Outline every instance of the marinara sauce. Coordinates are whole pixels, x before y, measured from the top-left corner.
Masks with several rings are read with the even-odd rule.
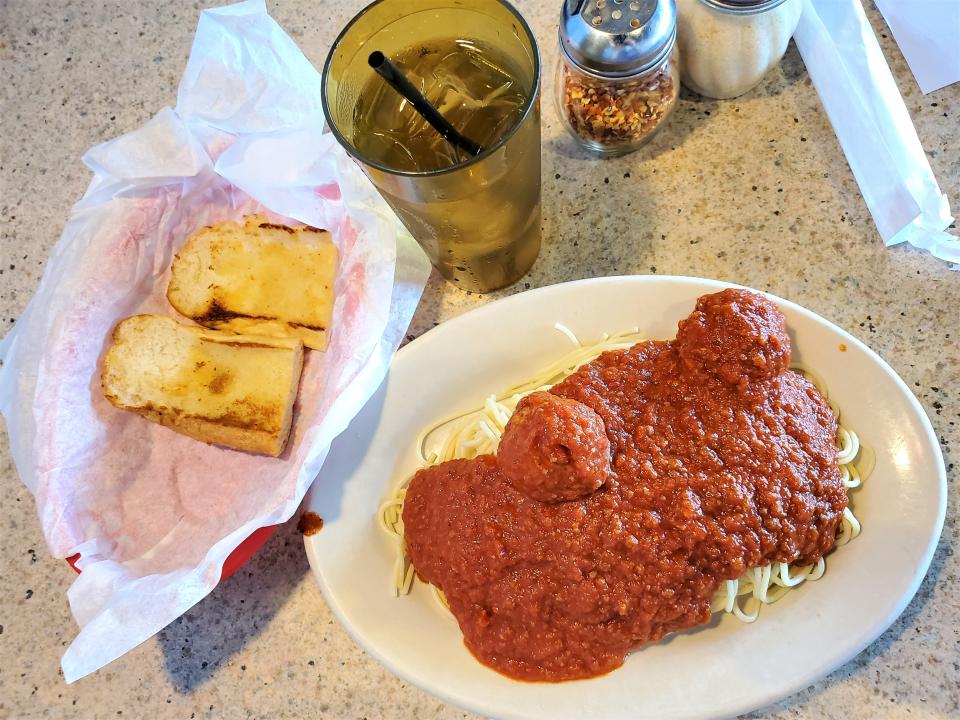
[[[847,499],[837,463],[836,418],[812,383],[789,369],[790,343],[782,314],[764,297],[738,289],[700,297],[692,315],[680,322],[676,340],[642,342],[629,349],[605,353],[550,390],[524,398],[507,427],[497,455],[452,461],[418,471],[408,487],[403,512],[407,550],[419,577],[443,590],[472,653],[483,663],[517,680],[559,681],[598,675],[620,666],[631,649],[709,620],[711,599],[723,581],[739,577],[745,570],[777,561],[813,563],[832,547]]]

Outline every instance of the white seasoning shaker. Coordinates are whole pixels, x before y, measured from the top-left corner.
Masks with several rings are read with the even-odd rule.
[[[802,9],[802,0],[677,0],[678,19],[677,38],[682,64],[682,83],[694,91],[708,97],[720,99],[736,97],[755,87],[769,71],[779,63],[796,28]]]

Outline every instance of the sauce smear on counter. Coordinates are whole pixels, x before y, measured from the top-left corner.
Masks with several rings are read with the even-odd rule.
[[[723,581],[738,578],[745,570],[775,562],[813,563],[832,548],[847,499],[837,462],[836,419],[823,397],[805,378],[789,369],[790,345],[783,316],[769,300],[748,291],[727,290],[700,298],[694,312],[680,323],[676,340],[642,342],[627,350],[606,352],[548,391],[524,397],[508,424],[496,455],[452,461],[418,471],[407,489],[403,512],[407,551],[420,578],[441,588],[472,652],[482,663],[518,680],[558,681],[599,675],[620,666],[631,649],[709,620],[711,599]]]

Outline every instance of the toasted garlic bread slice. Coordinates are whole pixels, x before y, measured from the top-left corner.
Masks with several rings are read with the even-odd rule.
[[[244,224],[226,222],[202,228],[191,235],[174,259],[167,295],[169,301],[179,312],[206,327],[276,337],[298,337],[309,349],[324,350],[327,346],[333,307],[337,251],[327,231],[309,227],[294,228],[270,223],[261,215],[246,217]]]
[[[104,359],[101,379],[104,396],[116,407],[140,414],[152,421],[199,440],[241,450],[279,456],[288,438],[303,361],[303,345],[298,338],[275,338],[239,335],[180,324],[171,318],[152,315],[139,315],[122,320],[116,327]]]

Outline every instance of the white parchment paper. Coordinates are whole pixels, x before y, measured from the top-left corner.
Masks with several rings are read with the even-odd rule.
[[[266,11],[263,0],[250,1],[203,12],[175,109],[164,108],[142,128],[91,149],[83,159],[95,175],[53,250],[37,292],[13,331],[0,343],[0,407],[6,419],[11,450],[23,482],[34,493],[43,531],[53,556],[63,559],[79,552],[81,574],[69,589],[69,602],[81,630],[62,660],[68,683],[98,669],[150,637],[207,595],[218,583],[224,558],[257,528],[284,522],[293,514],[323,462],[329,446],[379,385],[414,311],[429,272],[429,263],[366,179],[323,129],[319,74]],[[177,316],[165,299],[170,260],[189,232],[205,224],[239,218],[254,211],[330,229],[340,252],[332,335],[327,352],[307,352],[290,442],[279,460],[206,445],[113,407],[101,396],[100,359],[113,326],[122,318],[141,311]]]
[[[794,38],[880,234],[887,246],[906,241],[946,261],[960,262],[960,240],[946,231],[953,220],[946,195],[940,190],[903,100],[859,0],[806,0]]]

